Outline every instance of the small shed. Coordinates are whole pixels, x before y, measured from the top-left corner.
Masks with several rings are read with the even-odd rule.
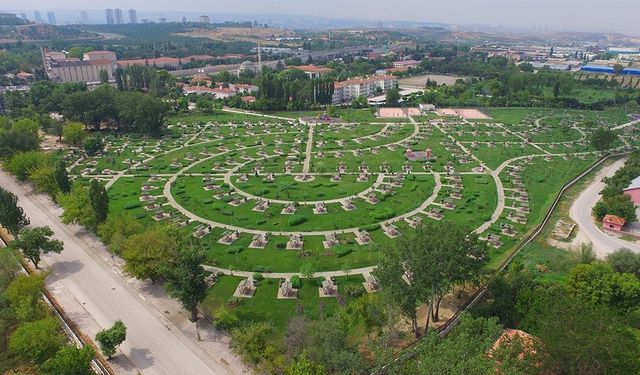
[[[603,228],[614,231],[618,232],[622,231],[622,229],[626,222],[625,219],[615,215],[611,215],[607,214],[603,219]]]

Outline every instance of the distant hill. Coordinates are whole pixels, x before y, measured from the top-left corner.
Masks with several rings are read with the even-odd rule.
[[[0,41],[8,42],[20,40],[23,41],[39,41],[57,39],[81,39],[100,38],[99,34],[79,30],[75,28],[66,26],[56,26],[45,24],[40,24],[28,23],[30,24],[6,25],[8,24],[0,25]]]

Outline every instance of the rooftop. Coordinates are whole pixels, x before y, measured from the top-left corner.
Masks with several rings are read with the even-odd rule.
[[[608,223],[621,226],[624,226],[626,222],[625,219],[622,218],[618,216],[608,214],[604,216],[603,221],[604,223]]]

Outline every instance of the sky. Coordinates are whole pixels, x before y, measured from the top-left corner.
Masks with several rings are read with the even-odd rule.
[[[542,30],[617,31],[640,35],[640,23],[638,17],[640,6],[637,0],[435,0],[232,0],[82,0],[20,0],[19,4],[22,9],[79,9],[80,4],[87,9],[120,8],[125,9],[134,8],[140,11],[175,11],[262,14],[293,14],[378,20],[399,20],[448,23],[453,24],[478,24]]]

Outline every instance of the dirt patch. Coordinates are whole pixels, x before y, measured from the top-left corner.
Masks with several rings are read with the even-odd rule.
[[[263,28],[241,27],[222,27],[211,30],[209,29],[195,29],[192,31],[185,33],[179,33],[179,35],[194,37],[207,38],[216,40],[233,41],[262,42],[273,40],[273,44],[279,44],[280,42],[275,42],[275,38],[293,37],[296,34],[286,30],[275,28]],[[293,45],[296,43],[281,42],[286,45]]]

